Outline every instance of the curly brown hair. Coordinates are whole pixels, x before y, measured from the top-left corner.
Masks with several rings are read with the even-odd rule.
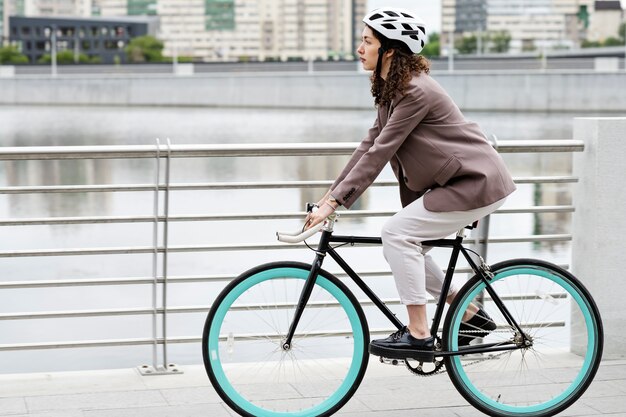
[[[398,92],[404,91],[413,74],[417,74],[424,73],[429,74],[430,70],[430,61],[420,55],[413,54],[404,43],[396,41],[390,40],[372,28],[374,35],[380,42],[384,50],[394,49],[389,71],[385,81],[380,76],[379,71],[374,71],[371,80],[371,91],[374,98],[376,106],[389,105]]]

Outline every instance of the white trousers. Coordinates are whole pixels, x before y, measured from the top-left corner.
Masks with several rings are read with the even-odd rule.
[[[439,298],[444,277],[442,270],[427,252],[433,248],[421,246],[423,241],[445,238],[477,220],[493,212],[503,204],[506,198],[484,207],[466,211],[440,212],[430,212],[424,206],[422,197],[415,201],[401,210],[388,220],[383,227],[381,234],[383,243],[383,253],[391,268],[401,301],[404,305],[423,305],[427,303],[427,292],[436,298]],[[449,294],[456,293],[459,289],[452,285]]]

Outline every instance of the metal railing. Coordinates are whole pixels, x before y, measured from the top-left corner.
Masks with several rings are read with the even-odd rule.
[[[73,217],[17,218],[0,220],[0,227],[14,226],[152,223],[153,246],[139,246],[59,249],[0,250],[0,258],[46,257],[127,254],[152,254],[152,277],[121,277],[94,279],[74,279],[15,281],[0,281],[0,289],[66,288],[71,287],[129,285],[151,285],[153,306],[143,308],[103,309],[68,311],[19,312],[0,314],[0,321],[148,315],[152,316],[152,337],[129,339],[116,339],[81,341],[0,344],[0,352],[8,351],[89,347],[153,345],[153,373],[168,372],[167,344],[199,342],[200,336],[176,337],[167,336],[167,314],[207,312],[209,306],[168,306],[167,286],[193,282],[228,282],[236,277],[230,274],[168,276],[168,253],[246,251],[301,248],[305,245],[287,245],[276,243],[248,243],[200,245],[170,245],[168,241],[168,225],[172,222],[234,221],[303,218],[304,212],[180,215],[169,214],[170,192],[184,190],[271,190],[282,189],[327,188],[332,181],[283,181],[183,183],[170,183],[171,166],[170,161],[175,158],[302,156],[350,155],[358,144],[347,143],[232,145],[170,145],[169,141],[164,145],[158,143],[154,146],[7,147],[0,149],[0,161],[151,158],[156,161],[154,177],[156,182],[149,184],[104,184],[0,187],[0,195],[19,194],[142,192],[153,193],[153,214],[141,216],[95,216]],[[511,141],[499,142],[497,148],[500,153],[567,152],[583,152],[583,142],[572,140],[542,140],[538,141]],[[523,242],[563,242],[571,240],[571,234],[548,234],[544,235],[497,237],[483,236],[475,240],[476,244]],[[573,205],[552,205],[500,209],[497,213],[570,213],[575,210]],[[568,184],[578,181],[574,176],[514,177],[516,184]],[[354,210],[342,212],[342,216],[350,218],[390,216],[394,212],[387,210]],[[358,271],[363,276],[391,276],[388,270]],[[376,181],[374,187],[385,187],[397,185],[396,181]],[[162,346],[162,366],[157,363],[157,346]],[[160,337],[157,328],[158,316],[162,323]],[[385,300],[390,304],[400,304],[398,299]],[[160,306],[157,294],[157,288],[161,288]],[[163,273],[158,273],[159,256]],[[460,268],[457,272],[466,273],[468,269]]]

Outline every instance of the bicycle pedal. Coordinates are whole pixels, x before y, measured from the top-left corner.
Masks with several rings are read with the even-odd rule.
[[[380,362],[386,364],[396,366],[405,366],[405,360],[401,359],[393,359],[381,357],[379,357]]]

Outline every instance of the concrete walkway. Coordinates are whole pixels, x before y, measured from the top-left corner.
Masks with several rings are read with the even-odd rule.
[[[211,387],[202,366],[186,366],[181,368],[185,374],[158,376],[142,376],[134,369],[56,373],[0,375],[0,416],[25,417],[228,417],[237,415],[226,407]],[[368,371],[358,391],[348,404],[335,415],[349,417],[407,417],[411,416],[462,417],[478,416],[483,415],[467,404],[454,388],[445,373],[429,378],[422,378],[411,375],[404,368],[381,364],[372,357]],[[626,417],[626,360],[611,360],[603,363],[592,385],[580,400],[561,415],[566,416],[588,416],[605,415]]]

